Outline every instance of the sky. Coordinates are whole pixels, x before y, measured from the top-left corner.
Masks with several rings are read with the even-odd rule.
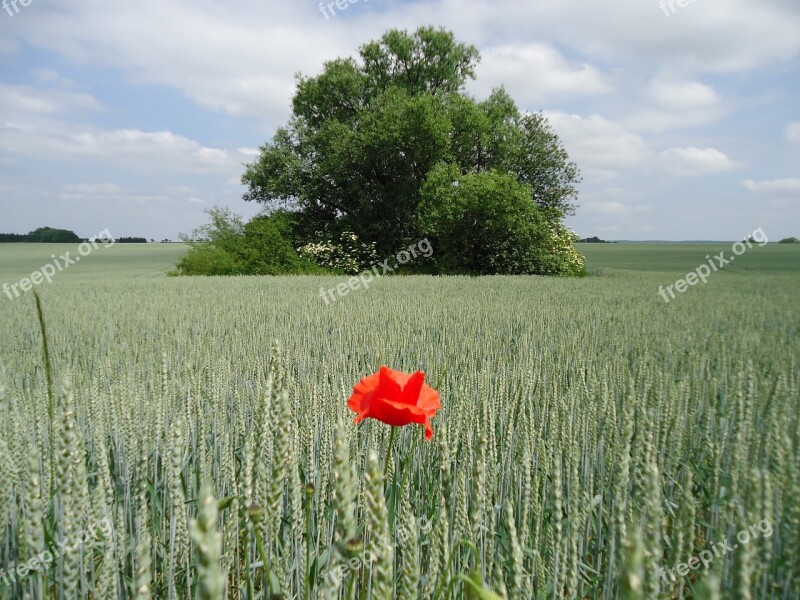
[[[582,173],[576,213],[565,222],[583,237],[632,240],[738,240],[761,227],[771,241],[800,234],[800,3],[796,0],[424,0],[341,0],[328,6],[309,0],[137,0],[5,0],[0,11],[0,232],[25,233],[41,226],[67,228],[86,238],[107,229],[112,235],[175,239],[207,221],[206,209],[222,205],[249,219],[262,207],[242,200],[241,173],[290,115],[296,74],[317,75],[327,60],[356,55],[359,46],[393,28],[443,27],[479,49],[482,59],[466,91],[480,100],[502,84],[524,111],[542,111]]]

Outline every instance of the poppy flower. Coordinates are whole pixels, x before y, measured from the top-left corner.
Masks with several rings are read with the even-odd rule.
[[[354,388],[354,392],[348,401],[348,407],[359,415],[354,419],[355,424],[366,418],[374,418],[392,426],[402,426],[413,423],[425,425],[425,437],[429,440],[434,436],[430,421],[440,407],[439,395],[437,391],[424,383],[425,374],[420,371],[410,374],[394,370],[382,365],[379,372],[362,379]]]

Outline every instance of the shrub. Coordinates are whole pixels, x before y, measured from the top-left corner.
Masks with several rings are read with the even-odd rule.
[[[245,273],[255,275],[272,275],[313,273],[323,271],[314,262],[299,254],[294,248],[292,242],[292,234],[290,222],[280,213],[269,216],[257,216],[245,225],[241,251]]]
[[[205,275],[210,276],[233,275],[241,274],[242,266],[230,252],[210,242],[194,242],[188,253],[182,257],[176,266],[176,275]]]
[[[456,165],[441,165],[433,169],[423,188],[419,214],[420,225],[424,234],[430,237],[437,252],[434,258],[440,273],[466,273],[475,275],[506,274],[578,275],[584,272],[584,258],[574,249],[572,233],[562,225],[558,217],[532,203],[530,186],[518,182],[513,176],[495,171],[462,174]]]
[[[324,273],[323,269],[306,257],[300,256],[294,248],[293,217],[290,213],[280,212],[255,217],[249,222],[243,225],[241,218],[224,209],[214,208],[208,211],[212,222],[196,230],[187,241],[191,246],[189,252],[178,262],[176,275],[259,275],[314,274]]]

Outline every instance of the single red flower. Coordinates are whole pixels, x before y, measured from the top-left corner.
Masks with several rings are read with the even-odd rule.
[[[434,436],[430,421],[440,407],[439,392],[424,383],[425,374],[420,371],[410,374],[394,370],[382,365],[379,372],[362,379],[354,388],[354,392],[348,401],[348,407],[359,415],[354,419],[355,424],[366,418],[374,418],[392,426],[402,426],[412,423],[425,425],[425,437],[429,440]]]

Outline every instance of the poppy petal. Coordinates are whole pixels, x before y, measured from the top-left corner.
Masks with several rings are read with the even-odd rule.
[[[402,389],[400,385],[393,376],[394,372],[386,366],[381,366],[379,373],[379,385],[378,389],[381,396],[388,398],[398,399],[402,398]]]
[[[425,429],[425,436],[426,440],[428,440],[432,439],[433,435],[433,430],[431,425],[429,419],[426,419],[424,423]]]
[[[382,398],[379,401],[372,404],[369,416],[376,418],[387,424],[394,426],[403,426],[412,423],[422,424],[427,418],[424,412],[416,406],[394,401],[390,399]]]
[[[417,405],[429,416],[433,416],[437,410],[441,408],[439,393],[434,389],[428,386],[423,386],[419,398]]]
[[[408,380],[405,385],[403,391],[403,400],[408,403],[416,405],[423,387],[425,375],[424,372],[416,371]]]

